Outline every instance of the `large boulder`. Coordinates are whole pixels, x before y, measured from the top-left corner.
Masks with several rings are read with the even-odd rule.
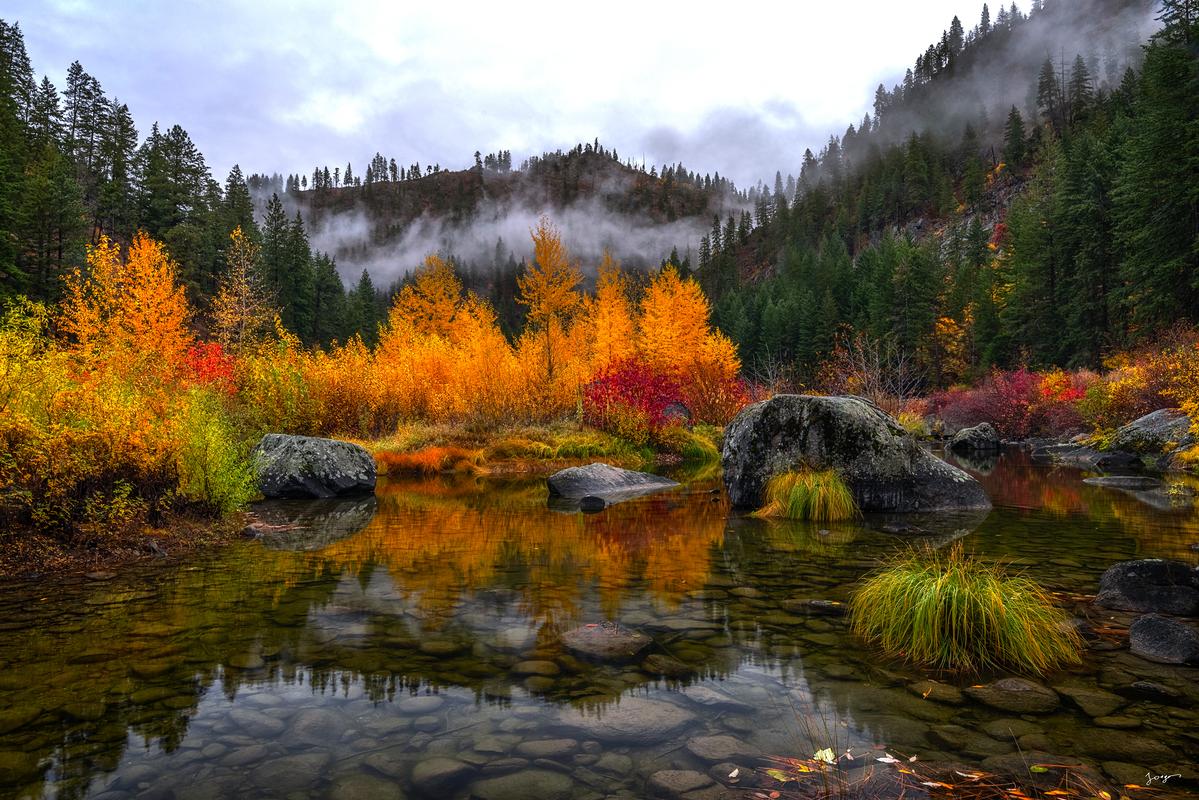
[[[585,498],[595,498],[611,503],[650,493],[661,491],[679,486],[678,482],[656,475],[617,468],[603,463],[593,463],[589,465],[564,469],[550,476],[547,480],[550,496],[579,502]]]
[[[1104,572],[1100,580],[1096,604],[1110,608],[1145,613],[1156,612],[1187,616],[1199,616],[1199,571],[1182,562],[1159,559],[1144,559],[1117,563]]]
[[[865,399],[850,396],[826,397],[799,395],[779,395],[747,407],[727,426],[722,453],[724,480],[731,502],[738,507],[760,507],[765,487],[771,477],[804,466],[817,470],[836,469],[848,485],[863,512],[919,512],[991,508],[982,486],[967,473],[942,461],[921,447],[896,420]]]
[[[1141,417],[1119,428],[1112,437],[1109,449],[1147,454],[1160,454],[1169,450],[1188,447],[1196,441],[1191,433],[1191,419],[1179,409],[1160,409]]]
[[[266,434],[252,452],[258,471],[258,488],[266,498],[325,498],[373,492],[376,481],[376,465],[371,455],[361,446],[347,442],[322,438],[276,434]]]
[[[954,452],[967,454],[978,453],[997,453],[1000,449],[1000,439],[994,427],[989,423],[984,422],[975,426],[959,430],[950,441],[949,446]]]
[[[1149,614],[1136,618],[1130,627],[1130,648],[1133,653],[1151,661],[1173,664],[1199,664],[1199,632],[1193,627],[1173,618],[1154,614]]]

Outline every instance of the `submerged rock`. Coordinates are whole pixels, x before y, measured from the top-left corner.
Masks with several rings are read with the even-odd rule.
[[[528,798],[544,798],[544,800],[566,800],[574,795],[574,782],[570,777],[561,773],[544,769],[525,769],[508,775],[478,780],[470,785],[470,796],[479,800],[528,800]]]
[[[698,719],[694,714],[672,703],[642,697],[624,696],[616,705],[597,710],[567,708],[559,712],[558,726],[577,738],[630,746],[658,745],[697,723]]]
[[[691,770],[661,770],[651,775],[649,781],[649,787],[654,796],[671,799],[686,796],[687,793],[713,785],[713,780],[706,774]]]
[[[361,446],[347,442],[322,438],[268,433],[259,442],[252,455],[258,469],[258,488],[266,498],[324,498],[373,492],[376,481],[376,465],[370,454]]]
[[[760,507],[765,487],[771,477],[804,466],[817,470],[836,469],[850,489],[862,512],[916,512],[990,508],[990,502],[981,486],[973,477],[927,452],[893,418],[861,397],[820,397],[801,395],[781,395],[748,406],[727,426],[722,455],[725,485],[733,505],[740,507]]]
[[[987,685],[965,688],[964,693],[973,699],[991,707],[1016,713],[1048,713],[1057,709],[1060,703],[1057,693],[1045,686],[1023,678],[1004,678]]]
[[[1186,616],[1199,616],[1199,571],[1182,562],[1159,559],[1144,559],[1117,563],[1104,572],[1100,580],[1096,604],[1109,608],[1146,613],[1156,612]]]
[[[678,482],[656,475],[623,469],[599,462],[588,465],[564,469],[550,476],[547,481],[551,498],[560,498],[579,502],[586,506],[585,510],[602,510],[601,502],[606,505],[646,494],[662,491],[679,486]]]
[[[1199,632],[1195,628],[1175,619],[1155,614],[1149,614],[1135,619],[1130,628],[1130,648],[1133,653],[1148,660],[1160,663],[1177,664],[1199,664]]]
[[[1161,454],[1174,449],[1185,449],[1196,442],[1190,431],[1191,419],[1179,409],[1160,409],[1143,416],[1119,428],[1112,437],[1110,449],[1147,454]]]
[[[959,430],[950,441],[949,446],[955,453],[995,453],[999,451],[1001,446],[999,437],[994,427],[989,423],[984,422],[975,426]]]
[[[474,767],[459,760],[447,757],[431,757],[417,762],[413,768],[411,779],[413,787],[423,794],[436,795],[448,792],[464,781],[475,772]]]
[[[581,625],[562,634],[562,643],[569,650],[577,655],[591,659],[605,661],[620,661],[633,659],[643,650],[650,645],[652,640],[645,634],[608,622],[600,624]]]

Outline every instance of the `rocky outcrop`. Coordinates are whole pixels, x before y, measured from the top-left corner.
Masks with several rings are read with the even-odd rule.
[[[373,492],[376,480],[376,465],[370,454],[361,446],[347,442],[321,438],[267,433],[254,449],[253,456],[257,468],[259,489],[266,498],[325,498]]]
[[[765,486],[771,477],[797,468],[836,469],[847,484],[863,512],[917,512],[990,508],[990,502],[980,484],[967,473],[942,461],[920,446],[893,418],[868,401],[857,397],[821,397],[801,395],[781,395],[746,407],[726,428],[722,456],[725,483],[731,502],[738,507],[760,507]]]
[[[1031,457],[1033,461],[1096,471],[1127,470],[1140,470],[1144,465],[1140,457],[1131,453],[1120,451],[1110,451],[1104,452],[1082,444],[1075,443],[1045,445],[1032,450]]]
[[[1116,431],[1111,440],[1110,449],[1145,454],[1161,454],[1174,449],[1184,449],[1194,444],[1195,440],[1191,432],[1191,419],[1179,409],[1160,409],[1141,417],[1123,426]]]
[[[604,505],[680,486],[677,482],[657,475],[627,470],[600,463],[593,463],[585,466],[564,469],[549,477],[547,481],[551,498],[559,498],[570,501],[581,502],[585,500],[589,510],[593,510],[597,504],[601,510]]]
[[[1145,613],[1162,613],[1187,616],[1199,616],[1199,571],[1182,562],[1159,559],[1144,559],[1117,563],[1105,571],[1100,580],[1096,604],[1110,608]]]
[[[1149,614],[1135,619],[1130,627],[1130,648],[1133,653],[1151,661],[1170,664],[1199,664],[1199,632],[1194,627],[1175,619],[1157,614]]]
[[[978,425],[960,430],[952,438],[949,443],[950,449],[957,453],[971,454],[976,453],[997,453],[1000,449],[1001,443],[997,432],[991,424],[984,422]]]

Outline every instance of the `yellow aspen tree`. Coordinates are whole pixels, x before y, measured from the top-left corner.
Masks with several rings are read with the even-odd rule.
[[[609,251],[605,249],[599,269],[595,297],[590,304],[590,321],[593,329],[592,364],[593,371],[599,371],[632,355],[636,346],[636,332],[632,308],[628,294],[628,278]]]
[[[527,319],[529,328],[543,334],[546,367],[545,378],[547,386],[553,382],[555,365],[562,354],[556,354],[555,339],[561,338],[562,331],[580,305],[581,297],[577,288],[582,279],[582,275],[576,263],[572,261],[555,227],[544,215],[531,233],[534,249],[534,257],[532,263],[526,262],[523,274],[518,277],[519,302],[528,307]]]
[[[217,341],[230,352],[239,353],[261,342],[274,330],[274,321],[278,312],[271,302],[258,268],[259,248],[238,226],[231,234],[229,248],[226,254],[227,273],[221,280],[217,295],[213,302],[213,329]]]

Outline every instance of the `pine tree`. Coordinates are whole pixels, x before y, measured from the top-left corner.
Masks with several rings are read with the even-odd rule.
[[[1010,169],[1016,170],[1023,166],[1025,157],[1025,132],[1022,115],[1014,104],[1010,109],[1005,128],[1003,152],[1005,161]]]

